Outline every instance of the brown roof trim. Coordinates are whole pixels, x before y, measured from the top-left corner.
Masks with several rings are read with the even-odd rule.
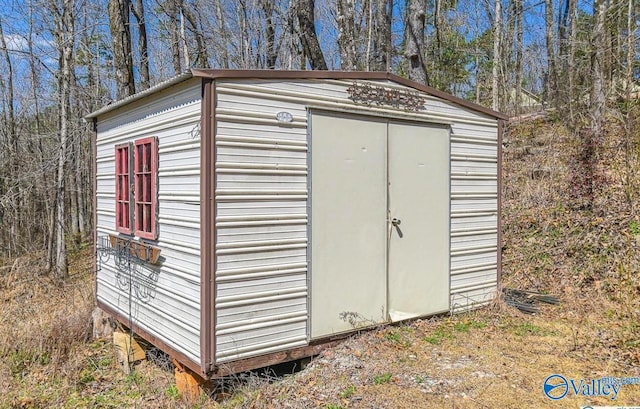
[[[184,354],[176,350],[157,337],[151,334],[126,318],[104,303],[99,300],[97,302],[98,307],[118,320],[123,326],[127,327],[147,341],[156,347],[160,348],[163,352],[167,353],[170,357],[175,359],[195,373],[202,377],[200,366]]]
[[[471,110],[479,112],[498,119],[508,120],[508,116],[488,108],[463,99],[414,81],[406,79],[391,73],[385,72],[341,71],[322,71],[318,70],[300,71],[272,70],[229,70],[207,69],[191,69],[193,77],[199,77],[215,79],[228,78],[237,78],[246,79],[250,78],[261,79],[333,79],[388,80],[422,91],[430,95],[443,99]]]
[[[201,265],[201,285],[200,312],[201,316],[200,329],[201,370],[204,375],[210,372],[214,363],[214,350],[215,341],[213,333],[215,314],[213,313],[215,284],[213,279],[214,263],[215,217],[214,195],[215,179],[214,173],[215,149],[214,141],[215,129],[214,105],[215,81],[204,77],[202,81],[201,125],[200,156],[200,173],[201,177],[200,190],[200,231]]]

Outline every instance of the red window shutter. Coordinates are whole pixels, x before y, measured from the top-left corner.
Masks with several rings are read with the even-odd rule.
[[[135,202],[134,229],[137,236],[153,240],[157,239],[158,234],[157,207],[158,173],[158,142],[156,137],[150,137],[137,140],[134,147],[134,181]]]
[[[115,146],[115,177],[116,211],[116,231],[127,234],[131,234],[133,230],[132,227],[133,209],[131,203],[131,191],[130,187],[131,179],[130,159],[131,155],[131,144],[124,144]]]

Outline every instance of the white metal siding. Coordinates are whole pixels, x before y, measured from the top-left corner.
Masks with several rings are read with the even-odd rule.
[[[349,100],[346,90],[353,82],[344,80],[217,80],[216,137],[217,156],[216,169],[216,360],[222,362],[266,353],[306,344],[307,334],[307,152],[307,106],[334,110],[358,110],[365,113],[452,124],[451,143],[451,306],[455,311],[484,304],[493,298],[497,284],[497,120],[432,96],[426,96],[426,109],[416,114],[382,106],[361,107]],[[278,111],[289,111],[295,120],[289,124],[278,124],[275,117]],[[409,89],[389,81],[378,81],[382,86]]]
[[[98,118],[97,141],[97,236],[115,234],[115,214],[114,145],[150,136],[157,136],[159,140],[159,210],[158,214],[159,230],[158,241],[153,243],[161,249],[162,262],[158,267],[139,268],[132,281],[148,291],[129,289],[127,285],[118,284],[118,272],[112,258],[102,266],[97,276],[97,295],[98,299],[174,349],[184,354],[196,363],[200,362],[200,134],[201,87],[199,80],[192,80],[177,85]]]
[[[305,108],[291,105],[277,106],[267,95],[251,99],[234,97],[226,93],[227,85],[216,85],[217,108],[216,115],[216,272],[215,317],[216,361],[221,362],[262,354],[306,344],[307,298],[307,227],[307,152]],[[287,127],[279,127],[275,120],[275,113],[266,117],[263,113],[277,109],[293,112],[299,122]]]

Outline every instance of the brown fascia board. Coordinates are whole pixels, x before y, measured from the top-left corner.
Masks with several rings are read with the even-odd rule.
[[[387,80],[401,84],[453,103],[462,107],[485,114],[496,119],[508,120],[508,116],[494,110],[449,94],[426,85],[386,72],[341,71],[300,70],[296,71],[278,70],[230,70],[208,69],[191,69],[193,77],[198,77],[214,79],[288,79],[340,79],[363,80]]]

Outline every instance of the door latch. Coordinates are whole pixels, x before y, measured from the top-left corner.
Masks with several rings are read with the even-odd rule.
[[[397,227],[401,224],[401,220],[396,218],[393,218],[391,221],[392,225],[396,227]]]

